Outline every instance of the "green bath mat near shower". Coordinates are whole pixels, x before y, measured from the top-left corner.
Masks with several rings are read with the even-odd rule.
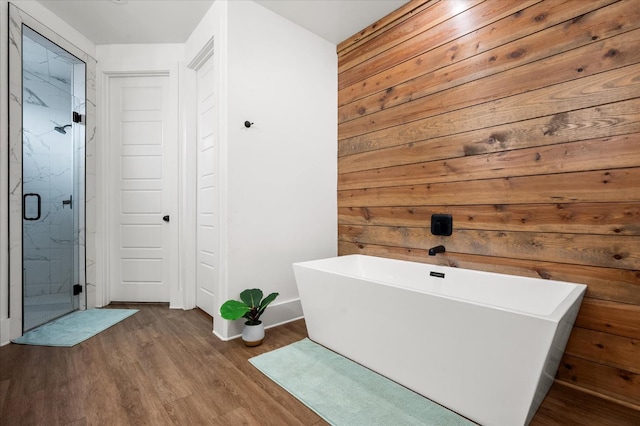
[[[451,426],[476,424],[402,386],[358,364],[307,339],[304,339],[285,347],[260,355],[249,360],[253,365],[332,425],[343,426],[434,425]]]
[[[139,311],[136,309],[91,309],[83,311],[76,311],[29,331],[19,338],[12,340],[13,343],[30,345],[71,347],[103,331]]]

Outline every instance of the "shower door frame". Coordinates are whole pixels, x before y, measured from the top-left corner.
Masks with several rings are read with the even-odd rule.
[[[95,210],[95,107],[96,101],[95,78],[96,60],[14,5],[10,3],[9,8],[9,205],[9,330],[11,340],[23,334],[23,239],[22,224],[23,217],[22,206],[22,148],[23,140],[22,117],[22,33],[23,24],[86,63],[85,84],[85,140],[84,192],[82,200],[76,200],[84,206],[84,226],[79,229],[79,244],[80,282],[83,292],[80,298],[80,310],[95,306]]]

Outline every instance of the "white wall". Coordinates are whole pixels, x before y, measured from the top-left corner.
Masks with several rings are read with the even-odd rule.
[[[272,323],[286,321],[302,314],[291,263],[300,261],[335,256],[337,249],[337,58],[334,45],[253,2],[229,2],[228,27],[228,188],[227,226],[228,230],[228,297],[235,297],[246,288],[261,287],[265,293],[276,291],[281,294],[264,318],[267,326]],[[227,337],[241,332],[241,320],[229,327]],[[246,119],[255,124],[249,130],[243,125]]]
[[[167,71],[173,68],[179,67],[184,56],[184,44],[124,44],[122,45],[100,45],[96,46],[96,58],[98,61],[98,73],[111,72],[120,72],[122,73],[141,72]]]
[[[302,313],[291,264],[300,261],[335,256],[337,248],[337,57],[334,45],[251,1],[216,1],[186,44],[186,63],[190,62],[210,39],[214,40],[214,64],[218,107],[216,128],[221,150],[220,181],[221,242],[220,283],[216,296],[218,306],[229,298],[237,298],[243,289],[257,287],[266,293],[275,291],[281,294],[263,316],[267,326],[298,319]],[[225,340],[241,333],[242,321],[230,322],[214,316],[214,333]],[[243,126],[246,120],[255,123],[249,130]]]

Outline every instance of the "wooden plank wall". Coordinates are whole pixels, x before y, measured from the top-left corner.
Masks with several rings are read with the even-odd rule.
[[[339,45],[339,148],[338,159],[339,255],[358,253],[587,284],[587,293],[556,379],[589,392],[595,392],[640,409],[640,141],[640,2],[636,0],[465,0],[415,0]],[[434,213],[452,213],[455,231],[449,238],[430,235],[430,216]],[[427,256],[427,248],[441,244],[447,247],[445,255]]]

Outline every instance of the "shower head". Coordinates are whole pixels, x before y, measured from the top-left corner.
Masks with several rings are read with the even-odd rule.
[[[65,128],[67,127],[71,127],[73,125],[69,124],[68,125],[60,126],[53,127],[55,128],[53,129],[61,134],[66,134],[66,132]]]

